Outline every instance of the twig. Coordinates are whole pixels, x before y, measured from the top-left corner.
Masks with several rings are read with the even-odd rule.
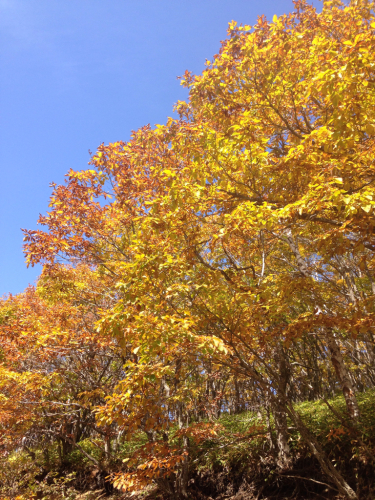
[[[292,478],[296,478],[314,482],[318,484],[323,485],[335,491],[339,491],[337,489],[332,486],[331,486],[326,483],[322,482],[309,478],[300,476],[290,475],[279,474],[280,477]]]

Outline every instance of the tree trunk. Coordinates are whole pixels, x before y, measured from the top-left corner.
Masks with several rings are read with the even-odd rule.
[[[72,451],[73,449],[73,442],[69,440],[61,438],[62,450],[62,461],[64,464],[67,460],[68,456]]]
[[[274,451],[277,450],[277,443],[274,437],[272,430],[270,418],[270,409],[268,404],[267,403],[266,410],[266,417],[267,425],[269,433],[269,438],[270,448],[273,455],[274,453]]]
[[[186,454],[184,457],[182,464],[182,468],[177,478],[176,483],[177,497],[184,499],[188,498],[188,494],[187,487],[188,489],[189,471],[189,456]],[[183,448],[184,452],[188,453],[188,439],[185,435],[183,438]]]
[[[285,402],[287,399],[287,388],[290,375],[290,371],[288,368],[288,364],[283,347],[279,344],[277,353],[279,373],[278,390],[279,396],[274,404],[274,417],[277,436],[278,462],[279,467],[284,468],[290,463],[291,459],[290,448],[288,442],[289,437],[287,421],[287,415],[284,401]]]
[[[107,461],[109,458],[110,460],[111,452],[111,439],[109,435],[105,437],[104,442],[104,448]]]
[[[62,452],[61,445],[61,441],[62,440],[58,439],[58,451],[60,466],[64,465],[63,464]]]
[[[279,467],[283,468],[287,466],[290,462],[291,458],[290,452],[290,448],[288,442],[289,435],[288,431],[287,420],[287,416],[285,408],[280,402],[277,407],[274,411],[274,415],[275,425],[277,436],[277,442],[278,458],[277,462]]]
[[[340,493],[350,500],[357,500],[357,495],[341,475],[335,468],[330,461],[314,436],[305,425],[299,415],[294,409],[292,405],[288,405],[287,410],[290,417],[306,443],[309,447],[313,455],[317,459],[326,475],[337,487]]]
[[[344,396],[348,412],[352,420],[357,423],[360,416],[358,404],[352,383],[341,353],[340,348],[333,334],[332,330],[327,330],[327,344],[331,355],[331,359]]]

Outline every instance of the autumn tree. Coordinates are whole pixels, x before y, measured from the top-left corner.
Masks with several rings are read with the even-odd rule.
[[[111,338],[105,339],[94,330],[98,307],[105,306],[102,292],[98,301],[98,282],[94,275],[85,265],[72,268],[56,266],[40,278],[36,289],[30,287],[23,294],[8,297],[0,303],[0,332],[2,355],[0,371],[2,398],[0,402],[1,428],[1,444],[3,451],[9,451],[17,447],[23,448],[35,458],[33,448],[42,447],[48,464],[50,444],[57,443],[61,463],[65,462],[70,452],[84,439],[89,439],[99,435],[104,446],[103,451],[110,454],[110,442],[117,434],[116,429],[110,427],[98,428],[93,410],[96,405],[102,404],[122,377],[124,358],[118,344]]]
[[[328,397],[340,388],[345,398],[350,430],[358,440],[361,418],[355,392],[374,386],[374,240],[375,36],[374,3],[364,0],[345,2],[325,1],[321,14],[304,1],[295,1],[295,11],[269,22],[262,16],[254,26],[229,25],[229,35],[218,54],[199,77],[187,73],[181,82],[189,89],[189,102],[177,102],[176,109],[179,117],[153,129],[146,127],[134,133],[131,141],[101,146],[91,160],[92,170],[69,173],[66,185],[54,186],[50,212],[39,221],[47,230],[25,231],[25,250],[29,264],[42,262],[52,287],[63,258],[73,266],[86,266],[99,280],[93,309],[98,333],[116,340],[127,362],[122,381],[97,416],[102,423],[119,425],[128,433],[141,428],[150,441],[116,483],[131,490],[155,479],[173,495],[187,497],[189,443],[202,439],[199,406],[205,393],[221,412],[228,394],[236,393],[237,407],[242,400],[268,408],[274,416],[278,467],[288,467],[293,458],[288,442],[288,417],[292,420],[327,476],[347,499],[357,496],[323,451],[312,429],[308,428],[294,408],[297,401]],[[222,377],[216,387],[212,375],[220,367]],[[73,285],[72,300],[80,292]]]

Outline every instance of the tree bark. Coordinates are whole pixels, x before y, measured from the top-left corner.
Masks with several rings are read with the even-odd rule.
[[[290,448],[288,442],[289,435],[288,431],[287,420],[287,415],[284,406],[279,402],[278,407],[274,410],[275,428],[276,428],[277,440],[276,439],[278,454],[278,458],[277,462],[279,467],[284,468],[290,463],[291,459],[290,452]]]
[[[278,466],[282,468],[287,467],[291,460],[290,448],[288,443],[289,437],[287,421],[287,415],[284,401],[287,399],[287,390],[290,373],[283,347],[280,345],[277,352],[279,372],[278,390],[279,396],[274,404],[274,412],[275,425],[277,436],[278,461]]]
[[[188,490],[189,470],[189,458],[187,454],[183,458],[182,468],[177,478],[176,483],[177,497],[184,499],[188,498],[188,493],[187,488]],[[188,453],[188,439],[185,435],[183,438],[183,448],[184,452]]]
[[[336,375],[339,381],[345,400],[348,412],[352,420],[356,423],[358,422],[360,416],[358,404],[353,385],[350,378],[349,373],[345,364],[338,344],[331,329],[327,329],[327,343],[331,356],[332,363],[334,367]]]
[[[110,459],[111,453],[111,439],[109,435],[108,434],[105,438],[104,443],[104,447],[105,453],[107,460]]]

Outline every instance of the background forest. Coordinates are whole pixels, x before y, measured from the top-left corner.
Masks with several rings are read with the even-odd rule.
[[[23,231],[27,263],[45,266],[36,286],[0,301],[0,491],[3,499],[128,497],[169,499],[374,498],[375,402],[375,254],[375,26],[374,3],[366,0],[326,1],[321,14],[304,1],[296,1],[294,12],[268,21],[261,16],[255,26],[239,26],[233,21],[219,53],[199,77],[186,72],[181,82],[189,89],[189,101],[176,103],[177,117],[155,128],[145,127],[134,133],[130,141],[99,146],[88,170],[68,172],[65,185],[54,185],[49,212],[38,220],[43,229]]]

